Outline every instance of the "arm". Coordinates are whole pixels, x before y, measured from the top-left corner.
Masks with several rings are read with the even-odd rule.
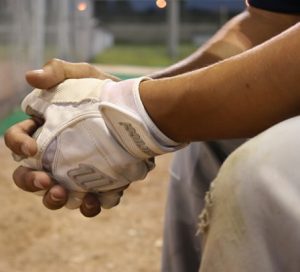
[[[210,40],[191,55],[185,59],[165,69],[150,75],[153,78],[160,78],[172,76],[195,70],[209,65],[232,56],[239,54],[273,37],[295,24],[300,20],[300,15],[294,15],[271,12],[250,7],[249,7],[243,12],[236,16],[223,26]]]
[[[299,68],[300,60],[300,42],[299,38],[300,32],[300,23],[272,39],[244,53],[206,68],[187,73],[174,77],[143,82],[140,87],[141,98],[146,109],[153,120],[164,133],[173,139],[179,141],[189,141],[222,138],[247,137],[252,136],[266,128],[280,121],[300,113],[300,89],[299,84],[300,72]]]
[[[190,57],[176,65],[157,74],[151,77],[164,77],[181,73],[199,68],[244,51],[256,44],[265,40],[272,36],[277,34],[296,22],[298,18],[293,16],[262,12],[256,9],[248,9],[230,22],[216,34],[214,38]],[[46,65],[42,71],[34,71],[27,74],[27,80],[33,86],[40,88],[48,88],[57,84],[67,78],[92,77],[104,78],[108,75],[103,75],[90,65],[83,64],[77,65],[59,61],[54,61]],[[48,208],[53,209],[62,207],[66,200],[66,193],[61,186],[56,185],[44,172],[32,171],[30,169],[20,168],[14,172],[14,179],[17,185],[23,189],[29,191],[35,191],[45,189],[49,191],[44,198],[44,203]],[[36,125],[33,121],[29,120],[22,123],[17,124],[10,129],[6,134],[6,144],[16,153],[22,155],[33,155],[36,151],[36,145],[33,139],[28,136],[36,129]],[[89,194],[81,208],[81,212],[87,216],[95,216],[99,211],[99,202]],[[164,82],[150,82],[145,82],[151,90],[150,84],[160,84]],[[266,22],[273,16],[277,18],[268,23]],[[260,19],[260,23],[255,23],[256,19]],[[160,127],[165,125],[158,122]],[[151,94],[158,95],[158,92]],[[151,99],[150,95],[147,100]],[[155,115],[151,116],[155,119]],[[271,28],[270,33],[268,28]]]

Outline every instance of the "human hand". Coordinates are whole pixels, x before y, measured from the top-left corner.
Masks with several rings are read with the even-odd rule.
[[[176,150],[182,146],[163,135],[143,110],[138,98],[139,84],[148,78],[138,78],[116,83],[110,80],[101,80],[85,78],[67,80],[49,91],[36,89],[23,100],[22,107],[27,113],[46,121],[35,135],[39,145],[38,151],[34,158],[25,160],[28,166],[34,169],[47,169],[59,182],[64,184],[70,191],[79,193],[89,191],[100,193],[122,188],[131,182],[143,178],[154,165],[151,157]],[[88,172],[94,174],[101,174],[101,179],[91,179],[82,172]],[[104,122],[99,110],[100,108],[105,117]],[[71,140],[73,145],[69,146]]]
[[[112,190],[119,191],[133,181],[143,179],[154,166],[153,160],[146,158],[142,159],[132,155],[125,150],[110,133],[99,111],[99,107],[105,86],[114,81],[86,78],[82,79],[69,79],[49,90],[34,89],[22,102],[22,109],[29,114],[44,121],[42,125],[33,135],[37,142],[37,151],[34,156],[23,159],[22,163],[33,169],[46,170],[75,197],[71,199],[73,206],[81,203],[81,198],[87,191],[97,194],[103,207],[107,208],[114,206],[119,197],[117,193],[113,194]]]
[[[30,71],[26,75],[26,79],[30,85],[37,88],[48,89],[58,84],[68,78],[74,78],[91,77],[103,79],[110,78],[116,81],[120,79],[102,72],[93,66],[86,63],[70,63],[58,59],[54,59],[46,64],[43,69]],[[64,206],[68,198],[68,191],[45,173],[44,171],[38,171],[21,166],[15,170],[13,177],[17,186],[24,190],[29,192],[46,191],[43,198],[43,202],[46,207],[50,209],[58,209]],[[16,154],[23,156],[33,156],[37,151],[37,146],[35,141],[31,136],[41,124],[40,120],[36,119],[28,119],[13,126],[6,132],[5,137],[6,145]],[[97,196],[93,194],[87,194],[83,199],[80,209],[83,215],[89,217],[97,215],[101,209],[101,204]],[[121,197],[123,190],[118,190],[117,194]]]

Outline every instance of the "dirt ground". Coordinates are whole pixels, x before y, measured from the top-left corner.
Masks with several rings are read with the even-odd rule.
[[[123,272],[152,272],[159,271],[162,240],[163,217],[168,179],[168,171],[171,155],[165,155],[157,159],[157,166],[145,181],[134,183],[124,195],[119,206],[110,210],[105,210],[98,216],[91,219],[82,217],[79,212],[63,209],[56,211],[47,210],[41,203],[40,197],[22,191],[15,186],[11,177],[13,170],[17,164],[11,159],[9,150],[4,147],[3,139],[0,139],[0,176],[1,180],[0,185],[1,206],[0,213],[0,272],[104,272],[108,271]]]

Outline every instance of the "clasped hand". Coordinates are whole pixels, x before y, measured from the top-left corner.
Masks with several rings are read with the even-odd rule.
[[[90,65],[85,63],[69,63],[61,60],[55,59],[46,64],[42,70],[37,70],[31,71],[26,74],[26,78],[29,84],[34,88],[47,89],[51,88],[69,78],[92,78],[105,79],[109,78],[117,81],[118,79],[102,72]],[[65,187],[61,185],[51,176],[44,171],[26,167],[20,166],[13,172],[13,178],[16,185],[25,191],[32,192],[44,191],[43,198],[43,204],[50,209],[58,209],[64,206],[68,200],[69,191]],[[17,124],[8,129],[5,135],[5,142],[7,146],[14,153],[20,156],[31,157],[35,156],[39,150],[36,141],[31,136],[42,124],[41,119],[34,117]],[[82,199],[82,202],[79,208],[81,212],[84,216],[91,217],[97,215],[101,210],[101,203],[99,197],[94,193],[85,193]],[[124,189],[128,187],[128,184],[122,187],[105,193],[110,199],[110,195],[117,195],[121,197]],[[119,201],[115,201],[116,206]]]

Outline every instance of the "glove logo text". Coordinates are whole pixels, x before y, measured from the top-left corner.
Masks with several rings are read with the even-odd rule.
[[[152,157],[156,156],[157,154],[152,151],[146,144],[139,134],[138,134],[136,130],[132,125],[132,124],[125,122],[119,122],[119,125],[123,126],[128,133],[128,134],[139,149],[144,153]]]
[[[91,165],[84,164],[80,164],[79,163],[78,168],[72,169],[67,172],[67,175],[79,186],[84,190],[87,191],[98,191],[104,187],[105,186],[111,185],[116,182],[115,181],[115,180],[101,172],[100,170],[95,167]]]

